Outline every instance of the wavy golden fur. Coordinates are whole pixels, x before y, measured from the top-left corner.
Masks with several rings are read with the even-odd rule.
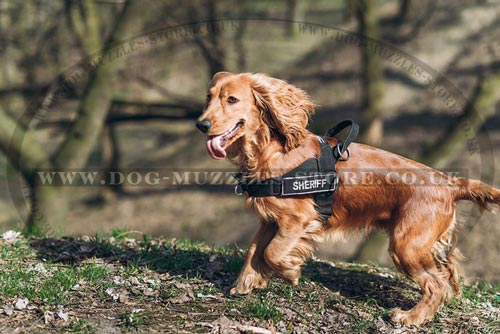
[[[232,294],[246,294],[257,288],[265,287],[270,277],[275,274],[297,285],[303,262],[311,255],[313,242],[354,230],[369,230],[376,228],[386,231],[390,239],[389,252],[397,268],[420,285],[423,295],[421,301],[409,311],[394,309],[391,314],[392,321],[407,324],[420,324],[431,319],[447,295],[460,293],[456,260],[459,253],[454,244],[458,230],[455,218],[456,200],[470,200],[485,208],[490,204],[500,205],[500,191],[479,181],[453,178],[424,165],[389,152],[365,145],[354,143],[350,146],[351,159],[337,163],[337,171],[340,176],[340,186],[334,195],[333,214],[325,223],[317,214],[313,196],[247,198],[247,205],[255,210],[260,219],[260,227],[249,247],[247,257]],[[219,159],[227,156],[241,171],[249,174],[251,179],[261,179],[281,175],[298,166],[305,160],[319,154],[320,148],[317,137],[307,130],[309,118],[314,112],[314,106],[305,92],[281,80],[261,74],[220,72],[215,75],[209,84],[207,103],[197,125],[207,136],[207,147],[212,157]],[[407,182],[396,171],[411,171],[411,182]],[[362,171],[369,171],[370,183],[358,177]],[[333,147],[337,142],[335,138],[327,138]]]

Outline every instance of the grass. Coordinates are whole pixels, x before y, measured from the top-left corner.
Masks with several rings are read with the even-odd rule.
[[[137,329],[137,328],[145,326],[149,324],[149,318],[139,310],[135,310],[135,311],[129,313],[125,313],[120,315],[119,318],[121,321],[123,329],[124,328],[128,330]]]
[[[42,264],[35,266],[29,266],[24,269],[22,265],[11,269],[0,272],[0,294],[4,297],[21,297],[26,298],[31,302],[36,301],[40,301],[47,305],[53,305],[62,302],[72,290],[76,287],[78,282],[84,282],[89,285],[97,284],[101,279],[110,273],[106,268],[96,265],[85,265],[79,268],[74,267],[52,268],[47,270]]]
[[[337,263],[333,266],[324,262],[311,261],[304,269],[304,274],[298,286],[293,287],[278,279],[271,280],[267,288],[244,296],[231,297],[228,293],[243,263],[244,251],[231,247],[210,247],[202,243],[186,240],[154,239],[144,235],[141,240],[130,239],[130,233],[123,229],[117,229],[106,235],[98,235],[92,238],[28,239],[21,237],[9,244],[0,238],[0,332],[9,332],[11,328],[20,328],[28,332],[34,322],[45,333],[155,332],[207,332],[217,330],[220,322],[231,321],[223,326],[235,328],[239,325],[272,328],[284,333],[300,332],[317,333],[329,332],[338,333],[395,333],[402,330],[388,321],[388,314],[393,307],[411,308],[420,297],[415,285],[388,269],[365,265]],[[421,328],[408,327],[403,329],[410,333],[441,333],[447,330],[455,333],[495,333],[500,330],[499,307],[500,286],[481,282],[463,288],[463,298],[458,298],[442,308],[433,322]],[[15,307],[20,299],[28,299],[28,305],[19,309]]]
[[[76,333],[95,334],[97,333],[97,329],[93,326],[89,324],[86,320],[79,319],[67,326],[63,326],[61,329],[62,332],[67,333]]]
[[[476,304],[481,303],[490,303],[496,307],[500,307],[500,285],[494,285],[484,281],[480,281],[471,286],[465,286],[462,290],[463,295],[469,300]]]
[[[261,320],[272,320],[274,323],[282,319],[282,315],[277,306],[271,301],[265,298],[261,297],[258,300],[248,303],[246,310],[249,315],[254,316]]]

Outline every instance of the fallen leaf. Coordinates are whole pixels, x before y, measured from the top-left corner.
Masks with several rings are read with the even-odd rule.
[[[191,289],[191,285],[186,283],[176,282],[174,282],[174,286],[179,289]]]
[[[113,283],[117,285],[122,285],[124,284],[124,280],[119,276],[114,276],[113,279]]]
[[[66,313],[61,309],[59,309],[57,313],[56,313],[58,317],[64,321],[65,322],[67,322],[69,319],[69,317],[67,313]]]
[[[121,303],[127,303],[128,299],[129,301],[128,292],[126,291],[121,291],[121,293],[119,295],[118,301]]]
[[[28,299],[24,298],[18,298],[15,303],[14,305],[15,309],[20,310],[22,310],[26,308],[29,303]]]
[[[147,287],[143,289],[143,294],[146,296],[151,296],[155,294],[155,291],[151,288]]]
[[[149,284],[154,286],[155,285],[158,283],[153,279],[146,279],[145,282]]]
[[[121,295],[117,292],[116,292],[114,288],[109,288],[105,290],[105,292],[107,295],[112,297],[114,301],[119,299],[119,295]]]
[[[54,313],[50,311],[45,311],[44,314],[44,323],[47,324],[54,320]]]
[[[7,244],[11,244],[15,242],[21,234],[20,232],[19,232],[11,230],[7,231],[2,234],[2,238],[4,239]]]
[[[131,277],[130,279],[129,277],[129,282],[133,285],[139,285],[140,283],[140,282],[137,277]]]
[[[175,297],[169,299],[170,302],[174,304],[182,304],[190,301],[192,299],[187,295],[189,294],[185,294]]]

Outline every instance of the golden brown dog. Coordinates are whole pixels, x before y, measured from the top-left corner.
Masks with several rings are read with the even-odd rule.
[[[277,274],[293,284],[297,284],[304,261],[311,255],[312,243],[334,234],[355,230],[379,228],[387,232],[390,239],[389,252],[397,268],[420,285],[423,296],[419,303],[409,311],[394,309],[391,314],[392,321],[407,324],[421,324],[431,319],[447,295],[460,294],[456,260],[458,251],[455,247],[456,232],[455,208],[457,200],[471,200],[485,209],[489,203],[500,205],[500,191],[479,181],[460,178],[453,178],[414,161],[370,146],[355,143],[350,146],[351,159],[338,162],[336,169],[340,177],[339,189],[334,193],[333,214],[325,223],[318,215],[313,196],[283,197],[247,197],[247,205],[253,208],[260,219],[260,227],[249,247],[244,265],[231,294],[247,294],[255,288],[264,288],[271,274]],[[205,108],[197,123],[198,128],[207,135],[207,148],[211,157],[217,159],[227,158],[252,179],[262,179],[279,176],[301,164],[305,160],[319,154],[320,146],[317,137],[306,129],[310,115],[314,113],[314,106],[305,92],[283,81],[260,74],[218,72],[210,82]],[[356,171],[369,171],[369,182],[359,181]],[[333,147],[337,142],[335,138],[327,138]],[[399,171],[405,171],[406,177],[401,176]]]

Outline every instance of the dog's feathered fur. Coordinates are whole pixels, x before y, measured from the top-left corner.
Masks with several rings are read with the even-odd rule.
[[[449,293],[460,294],[456,260],[459,253],[454,244],[456,238],[455,201],[460,200],[471,200],[485,209],[490,203],[500,205],[500,191],[479,181],[453,178],[414,161],[370,146],[355,143],[350,146],[351,159],[337,163],[337,171],[340,176],[340,186],[334,195],[333,216],[324,224],[318,216],[313,196],[247,198],[247,205],[255,210],[260,219],[260,227],[249,247],[247,257],[232,294],[246,294],[257,288],[264,288],[271,274],[276,274],[297,285],[303,262],[311,255],[312,243],[330,236],[354,230],[379,228],[386,231],[390,239],[389,252],[397,268],[420,285],[423,295],[421,301],[409,311],[393,310],[391,314],[393,321],[408,324],[420,324],[431,319]],[[249,174],[251,179],[261,179],[281,175],[298,166],[305,160],[319,154],[320,149],[317,137],[307,130],[309,117],[314,113],[314,106],[305,92],[281,80],[262,74],[220,72],[215,75],[209,84],[207,104],[200,120],[211,120],[211,126],[207,133],[209,139],[226,133],[238,123],[244,124],[224,145],[228,157],[241,171]],[[370,171],[370,183],[361,185],[358,177],[348,179],[353,171]],[[412,183],[405,182],[394,171],[412,171]],[[337,139],[329,138],[330,145],[335,146]]]

